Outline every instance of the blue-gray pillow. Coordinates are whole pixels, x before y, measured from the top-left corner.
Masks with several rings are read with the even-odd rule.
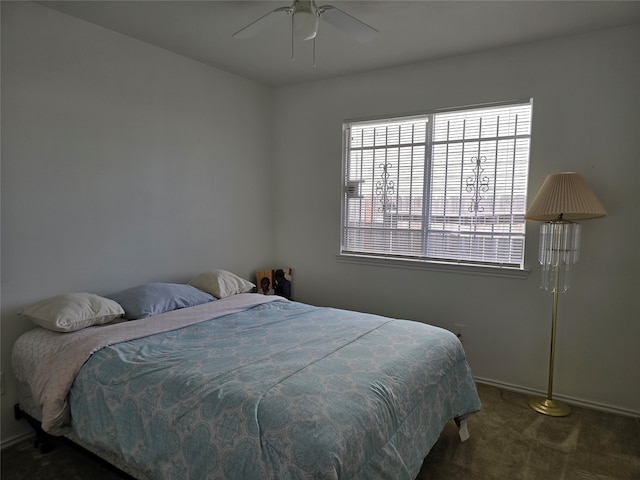
[[[194,306],[216,300],[215,297],[192,286],[184,284],[160,283],[148,283],[105,296],[121,305],[124,310],[124,317],[129,320],[135,320],[182,308]]]

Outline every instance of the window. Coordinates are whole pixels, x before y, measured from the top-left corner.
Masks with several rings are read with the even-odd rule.
[[[341,254],[374,258],[390,258],[439,263],[478,265],[516,269],[524,269],[525,215],[531,127],[531,101],[523,103],[461,109],[391,119],[345,122],[344,127],[344,185]]]

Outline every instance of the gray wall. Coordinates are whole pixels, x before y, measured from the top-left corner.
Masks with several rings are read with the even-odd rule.
[[[475,374],[482,379],[526,390],[547,391],[552,295],[540,290],[537,257],[539,225],[531,221],[527,227],[526,267],[532,270],[526,280],[341,263],[335,258],[339,248],[340,226],[342,120],[417,112],[435,108],[534,97],[529,192],[531,201],[547,174],[559,171],[581,171],[609,212],[607,217],[583,222],[583,241],[580,262],[574,266],[572,287],[560,298],[556,361],[555,394],[640,415],[640,347],[640,324],[637,271],[640,266],[638,194],[640,175],[640,25],[568,38],[284,88],[277,91],[275,166],[282,182],[276,199],[278,260],[295,268],[297,299],[314,304],[331,305],[428,322],[453,330],[455,323],[465,324],[465,348]]]
[[[25,431],[24,423],[12,420],[11,409],[16,400],[10,365],[11,346],[19,334],[32,327],[32,323],[14,314],[21,305],[56,294],[83,290],[103,294],[149,281],[185,282],[202,271],[214,268],[227,268],[248,278],[256,268],[270,267],[274,249],[271,206],[262,197],[270,191],[272,92],[265,87],[34,4],[2,2],[2,363],[7,393],[2,398],[2,441]]]

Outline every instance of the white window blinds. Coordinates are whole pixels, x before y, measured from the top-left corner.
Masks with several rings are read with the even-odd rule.
[[[476,108],[367,122],[349,122],[344,125],[345,144],[342,254],[381,256],[416,260],[523,268],[526,200],[531,122],[531,102],[516,104]]]

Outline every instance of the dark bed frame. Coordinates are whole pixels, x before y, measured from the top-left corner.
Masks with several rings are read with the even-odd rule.
[[[56,436],[49,434],[42,429],[41,422],[22,410],[17,402],[14,406],[14,417],[17,421],[22,419],[26,420],[35,433],[35,438],[32,445],[39,450],[41,454],[46,454],[52,451],[61,443],[68,445],[80,452],[84,455],[108,469],[120,477],[124,480],[136,480],[135,478],[110,463],[99,456],[74,442],[68,438],[61,436]]]

